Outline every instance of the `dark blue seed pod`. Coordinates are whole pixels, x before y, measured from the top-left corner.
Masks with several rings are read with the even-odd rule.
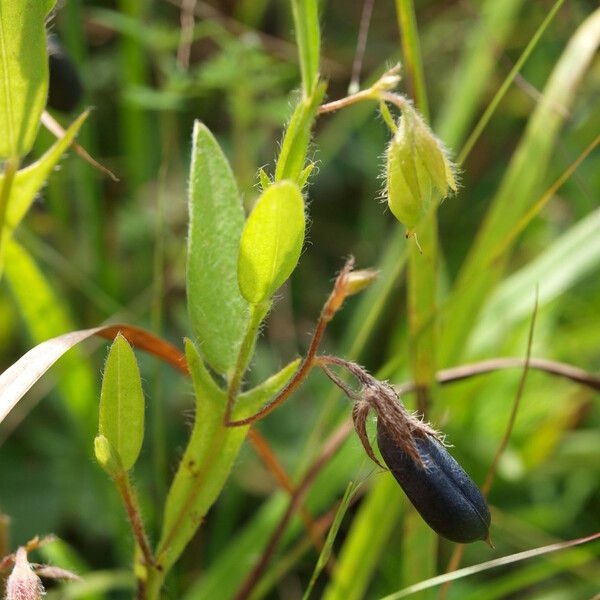
[[[56,110],[67,112],[73,111],[81,101],[83,94],[83,87],[79,75],[75,66],[54,35],[48,35],[47,44],[49,63],[49,75],[48,106]]]
[[[476,485],[443,445],[432,436],[415,437],[415,443],[426,468],[418,464],[398,445],[382,423],[382,419],[378,419],[377,430],[378,445],[384,461],[410,500],[422,517],[432,529],[444,537],[454,542],[465,543],[489,539],[490,514],[484,498]]]

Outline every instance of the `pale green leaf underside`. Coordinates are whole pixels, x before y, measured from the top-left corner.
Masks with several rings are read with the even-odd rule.
[[[111,347],[105,367],[102,385],[100,404],[99,433],[107,438],[120,459],[122,466],[126,471],[132,468],[138,458],[142,444],[144,432],[144,400],[140,375],[134,352],[123,336],[118,335]]]
[[[235,363],[241,341],[245,333],[249,314],[248,307],[240,293],[237,278],[237,263],[240,239],[244,223],[244,213],[235,181],[227,160],[214,137],[204,125],[197,121],[194,126],[192,162],[190,172],[189,205],[189,232],[187,274],[187,287],[188,309],[194,334],[197,338],[200,350],[207,361],[216,370],[225,374]]]
[[[54,0],[1,0],[0,8],[0,159],[25,157],[33,145],[46,102],[48,84],[48,61],[46,51],[45,19],[54,4]]]
[[[196,400],[196,417],[193,432],[168,494],[165,510],[162,536],[158,548],[158,559],[168,566],[174,563],[194,534],[205,515],[220,493],[230,472],[249,427],[225,428],[223,424],[226,399],[225,392],[218,387],[208,372],[193,344],[186,339],[186,354],[194,385]],[[240,396],[239,409],[245,414],[252,413],[283,388],[298,366],[298,361],[294,361],[258,387]],[[236,418],[241,413],[236,411]]]
[[[304,239],[305,224],[304,203],[298,185],[289,181],[284,181],[272,185],[261,195],[247,221],[242,236],[238,264],[238,277],[240,290],[248,302],[257,304],[271,297],[275,292],[287,279],[294,269],[299,259]]]

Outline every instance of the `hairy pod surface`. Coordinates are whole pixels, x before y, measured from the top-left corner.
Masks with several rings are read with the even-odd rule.
[[[440,535],[454,542],[467,543],[479,540],[488,540],[491,517],[484,498],[476,485],[443,445],[432,436],[416,437],[415,441],[426,468],[416,463],[407,453],[402,450],[379,419],[377,426],[377,438],[380,451],[384,461],[412,503],[429,526]]]
[[[406,104],[398,121],[396,130],[387,150],[386,180],[388,204],[392,213],[410,232],[430,209],[434,199],[438,203],[447,196],[450,190],[455,192],[457,188],[455,168],[447,157],[442,142],[438,140],[419,114],[410,104]]]

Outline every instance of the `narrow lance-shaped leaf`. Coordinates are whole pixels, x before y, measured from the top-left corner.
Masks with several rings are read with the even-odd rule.
[[[25,156],[33,146],[46,100],[48,85],[48,63],[46,47],[45,20],[56,0],[1,0],[0,5],[0,159],[17,158]]]
[[[305,226],[304,203],[298,185],[289,181],[284,181],[271,186],[261,195],[247,221],[242,235],[238,263],[238,275],[240,291],[249,303],[257,304],[271,297],[275,292],[287,279],[294,269],[299,259],[304,239]]]
[[[237,278],[237,264],[240,239],[244,223],[244,213],[235,181],[227,160],[214,137],[204,125],[197,121],[194,126],[192,163],[190,171],[189,208],[190,221],[187,266],[187,287],[188,309],[194,333],[198,340],[200,350],[207,361],[215,370],[225,374],[235,363],[241,341],[247,328],[248,308],[240,293]]]
[[[102,385],[100,404],[99,435],[105,437],[113,451],[118,457],[124,470],[128,471],[133,467],[140,453],[144,432],[144,400],[140,375],[135,356],[133,351],[124,337],[119,334],[112,345],[106,362]]]

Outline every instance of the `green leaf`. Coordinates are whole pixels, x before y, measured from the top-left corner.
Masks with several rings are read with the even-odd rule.
[[[205,515],[220,493],[232,468],[249,427],[224,428],[223,421],[227,395],[214,381],[204,365],[193,343],[186,339],[186,354],[196,397],[196,417],[191,437],[168,494],[161,538],[157,552],[158,559],[167,571],[172,566],[196,531]],[[236,416],[253,413],[284,386],[297,368],[298,361],[294,361],[261,385],[240,396]]]
[[[271,297],[275,292],[288,278],[294,269],[299,259],[304,239],[305,226],[304,203],[298,186],[289,180],[272,185],[261,195],[247,221],[242,234],[238,264],[238,277],[240,290],[248,302],[257,304]]]
[[[280,153],[277,162],[275,174],[275,181],[290,179],[297,182],[301,180],[309,144],[312,126],[318,109],[326,89],[325,84],[320,84],[314,90],[311,96],[300,100],[293,113],[285,134]]]
[[[56,0],[2,0],[0,6],[0,159],[24,157],[32,148],[46,102],[48,83],[48,62],[46,50],[45,20]]]
[[[248,307],[240,293],[237,277],[237,267],[240,239],[244,225],[244,213],[236,183],[226,158],[215,139],[205,125],[196,120],[194,127],[192,162],[190,172],[189,211],[190,219],[187,266],[187,287],[188,309],[194,333],[198,340],[200,349],[209,364],[217,371],[225,374],[235,363],[241,342],[246,331],[249,315]]]
[[[41,158],[27,167],[18,171],[14,177],[6,210],[5,228],[2,246],[23,218],[54,168],[75,137],[88,116],[88,112],[84,112],[71,125],[66,131],[63,137],[57,141]],[[4,176],[0,174],[0,190],[4,183]],[[0,247],[0,266],[2,249]]]
[[[257,386],[239,395],[233,416],[234,420],[247,418],[255,412],[265,403],[277,394],[291,378],[300,364],[300,359],[295,359],[289,363],[279,371]]]
[[[107,439],[119,459],[125,471],[129,471],[135,463],[140,453],[144,434],[144,399],[139,371],[134,352],[124,337],[119,333],[112,345],[106,362],[103,379],[100,402],[99,434]]]
[[[318,17],[318,0],[292,0],[292,5],[296,37],[298,47],[303,84],[304,96],[308,97],[312,95],[317,85],[320,55],[320,33]]]
[[[55,291],[40,268],[30,254],[14,240],[9,240],[5,246],[6,263],[5,268],[6,280],[33,344],[38,344],[56,336],[76,329],[76,324],[66,308],[67,304]],[[77,427],[84,427],[87,434],[92,435],[96,426],[97,412],[97,394],[96,377],[88,360],[80,348],[69,351],[56,365],[57,386],[69,413],[77,423]]]

